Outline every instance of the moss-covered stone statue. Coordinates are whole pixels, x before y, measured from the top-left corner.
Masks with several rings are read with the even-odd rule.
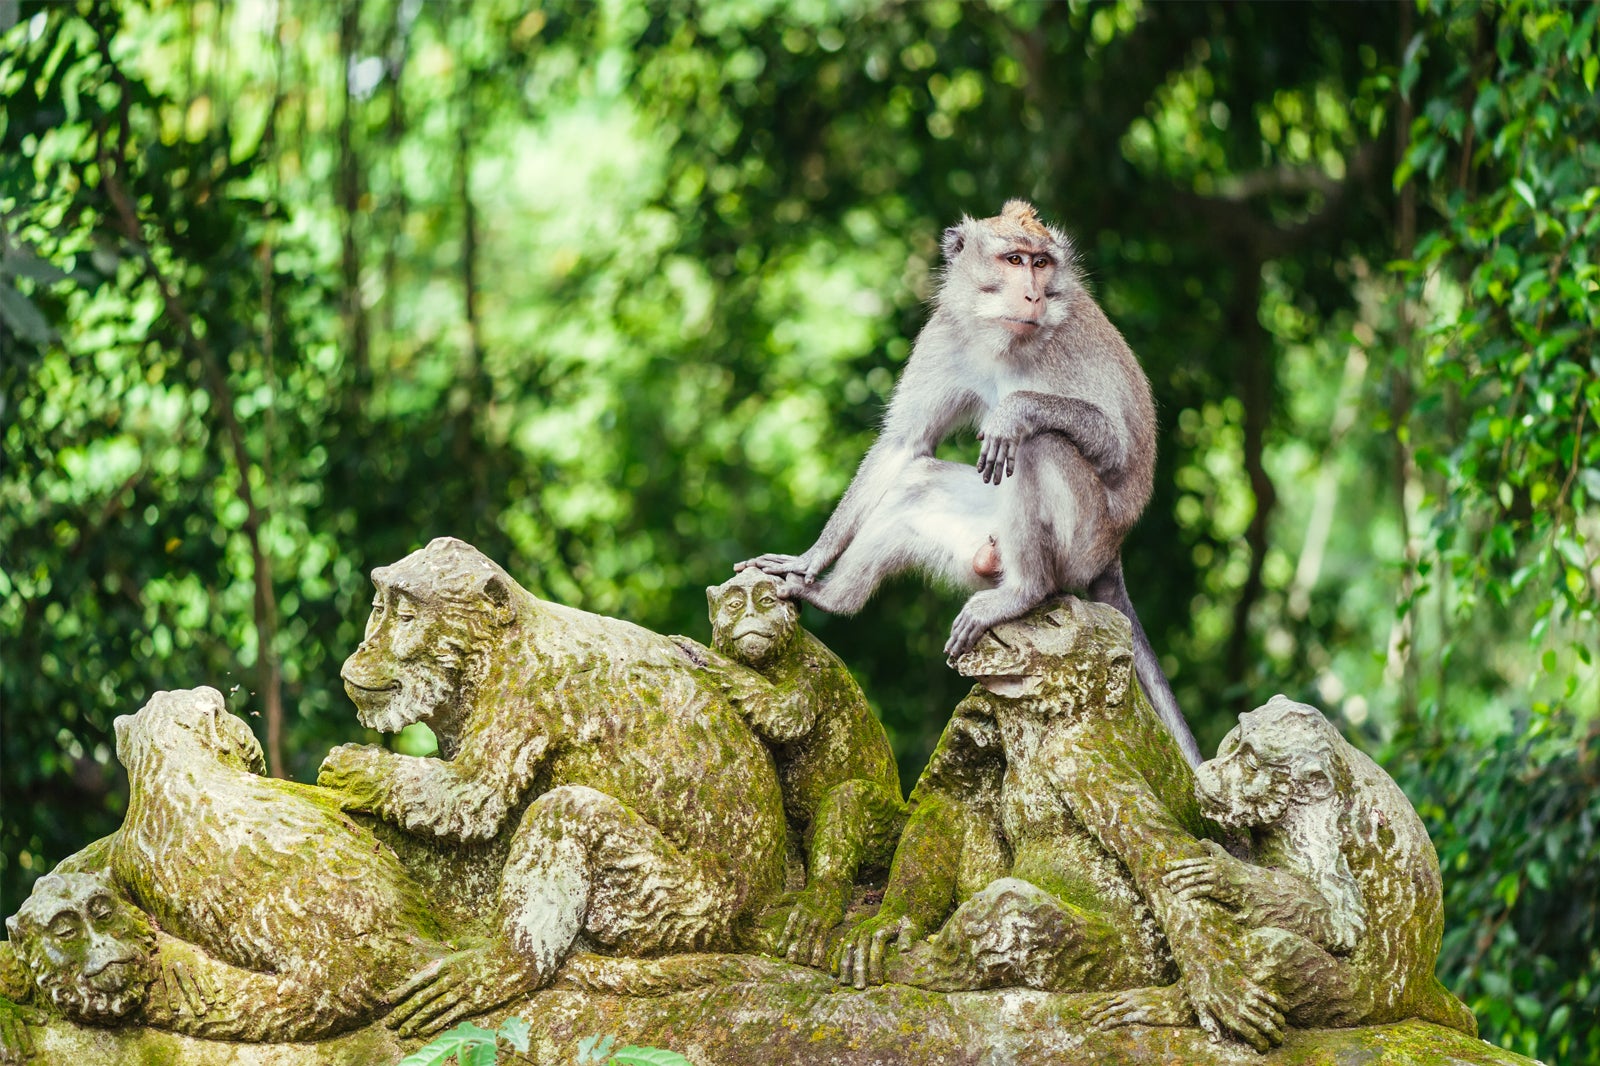
[[[610,953],[644,955],[734,947],[739,924],[776,891],[782,878],[785,834],[781,796],[771,759],[733,706],[755,707],[774,692],[761,678],[723,669],[671,639],[631,624],[538,600],[471,545],[442,537],[372,576],[377,591],[364,639],[341,673],[363,724],[387,733],[424,721],[439,739],[439,757],[412,757],[357,744],[336,748],[323,763],[318,782],[336,791],[347,809],[369,812],[414,834],[465,842],[489,840],[518,818],[500,886],[493,937],[431,965],[400,991],[390,1020],[405,1032],[435,1029],[548,983],[580,935]]]
[[[1213,846],[1206,855],[1174,863],[1166,876],[1167,885],[1184,898],[1214,900],[1248,926],[1247,949],[1288,1023],[1300,1027],[1352,1026],[1421,1018],[1475,1035],[1475,1020],[1463,1004],[1440,985],[1433,972],[1443,933],[1442,886],[1436,854],[1421,820],[1394,782],[1370,758],[1350,745],[1318,710],[1280,696],[1244,715],[1218,748],[1218,756],[1196,770],[1196,793],[1205,811],[1220,822],[1251,832],[1255,863],[1246,863]],[[1191,1025],[1195,1015],[1180,986],[1130,991],[1110,1001],[1097,1016],[1104,1024]]]
[[[775,757],[790,834],[805,856],[806,881],[773,948],[790,959],[821,966],[826,958],[826,935],[843,916],[859,869],[888,864],[906,817],[897,770],[888,737],[844,662],[799,624],[799,607],[779,594],[783,581],[750,567],[721,585],[706,588],[715,650],[759,672],[777,688],[778,699],[763,699],[747,710],[747,720],[769,745]]]
[[[1472,1038],[1472,1017],[1432,976],[1440,935],[1438,864],[1420,822],[1396,787],[1313,709],[1281,699],[1243,717],[1215,760],[1193,772],[1134,684],[1128,622],[1117,610],[1066,598],[997,628],[955,664],[978,684],[956,709],[908,805],[900,805],[884,735],[848,674],[752,571],[709,591],[716,649],[537,600],[469,545],[445,538],[374,574],[377,594],[365,639],[342,671],[361,722],[386,733],[425,721],[440,739],[437,758],[348,745],[328,755],[317,787],[262,777],[260,746],[214,688],[159,693],[116,726],[131,789],[125,824],[41,877],[0,943],[0,1066],[70,1062],[77,1066],[388,1066],[458,1018],[493,1026],[512,1013],[532,1023],[527,1062],[569,1064],[588,1035],[675,1049],[700,1066],[908,1066],[928,1062],[1018,1066],[1064,1062],[1386,1066],[1527,1065]],[[808,963],[830,946],[838,977],[750,951],[773,912],[788,919],[787,948]],[[810,876],[796,907],[782,909],[786,832],[810,845]],[[882,900],[854,880],[900,830]],[[1218,847],[1222,824],[1249,833],[1249,862]],[[845,890],[857,921],[834,923]]]

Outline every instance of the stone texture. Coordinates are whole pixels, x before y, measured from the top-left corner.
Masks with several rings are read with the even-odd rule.
[[[1108,1032],[1088,1030],[1081,1018],[1099,996],[1018,990],[945,994],[891,985],[861,991],[837,990],[797,967],[791,979],[703,989],[660,997],[618,997],[552,988],[510,1004],[480,1020],[490,1026],[512,1013],[537,1020],[533,1044],[527,1056],[505,1055],[501,1061],[560,1066],[573,1062],[577,1042],[585,1036],[613,1032],[622,1041],[673,1048],[699,1066],[1045,1066],[1091,1062],[1099,1066],[1449,1066],[1525,1066],[1533,1061],[1429,1023],[1413,1022],[1356,1029],[1291,1031],[1283,1045],[1262,1056],[1237,1043],[1215,1044],[1202,1030],[1134,1027]],[[240,1045],[198,1040],[155,1031],[90,1029],[58,1021],[35,1033],[42,1062],[67,1066],[390,1066],[423,1041],[400,1041],[381,1025],[316,1044]]]

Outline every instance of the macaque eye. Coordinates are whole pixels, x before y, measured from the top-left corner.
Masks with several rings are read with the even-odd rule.
[[[1046,256],[1040,256],[1034,259],[1033,265],[1035,268],[1042,269],[1051,265],[1051,260]]]
[[[1023,258],[1020,254],[1012,253],[1005,258],[1007,262],[1014,266],[1020,266],[1023,262]]]
[[[67,915],[61,915],[49,925],[50,935],[59,940],[72,940],[78,935],[78,923],[71,917]]]
[[[763,595],[759,601],[759,605],[763,608],[771,608],[776,605],[777,599],[771,595]]]
[[[401,606],[397,611],[397,617],[402,622],[406,622],[413,621],[417,616],[415,610],[407,606]]]
[[[113,907],[108,897],[100,896],[90,900],[86,907],[87,913],[96,920],[103,920],[111,916]]]

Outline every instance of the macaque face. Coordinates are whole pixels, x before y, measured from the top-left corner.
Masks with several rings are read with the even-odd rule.
[[[707,589],[713,633],[713,645],[719,652],[755,668],[775,660],[789,644],[798,627],[798,610],[792,602],[780,596],[778,580],[751,567],[722,585]]]
[[[940,300],[956,297],[963,305],[960,310],[969,319],[995,327],[1023,341],[1064,320],[1066,309],[1062,300],[1072,279],[1065,266],[1071,251],[1064,238],[1041,223],[1030,205],[1012,200],[998,217],[966,221],[946,233],[947,280]]]
[[[7,925],[10,940],[42,995],[69,1016],[89,1022],[110,1023],[126,1016],[142,1004],[153,975],[154,929],[145,916],[113,893],[105,874],[50,874],[37,882],[28,900]]]
[[[1047,701],[1051,710],[1066,711],[1091,705],[1093,699],[1115,706],[1123,702],[1131,682],[1131,655],[1124,647],[1108,650],[1102,663],[1073,662],[1082,641],[1094,637],[1097,621],[1076,606],[1063,604],[1038,615],[994,625],[973,648],[952,662],[959,673],[976,681],[993,694],[1010,699],[1036,698]]]
[[[431,719],[459,696],[459,651],[464,625],[452,625],[451,608],[426,602],[400,589],[379,584],[368,620],[365,639],[340,669],[346,691],[356,706],[358,719],[365,725],[381,732],[395,732],[410,724]]]
[[[1288,811],[1293,790],[1289,770],[1258,750],[1242,724],[1230,732],[1219,747],[1217,757],[1196,767],[1195,790],[1203,812],[1220,823],[1236,827],[1271,826],[1280,821]]]

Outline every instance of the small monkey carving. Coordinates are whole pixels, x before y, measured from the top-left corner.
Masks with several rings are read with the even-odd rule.
[[[1120,557],[1121,543],[1151,497],[1157,423],[1149,384],[1130,348],[1084,287],[1067,237],[1041,222],[1031,204],[1012,199],[999,216],[978,220],[967,217],[943,233],[944,277],[935,308],[893,393],[882,430],[816,543],[800,556],[771,553],[737,564],[785,577],[785,594],[831,613],[854,614],[890,575],[915,568],[974,591],[953,624],[945,654],[959,658],[993,625],[1016,618],[1058,591],[1076,589],[1119,609],[1133,624],[1137,673],[1148,697],[1192,766],[1202,758],[1126,592]],[[957,428],[975,424],[983,444],[976,468],[934,458],[937,445]]]

